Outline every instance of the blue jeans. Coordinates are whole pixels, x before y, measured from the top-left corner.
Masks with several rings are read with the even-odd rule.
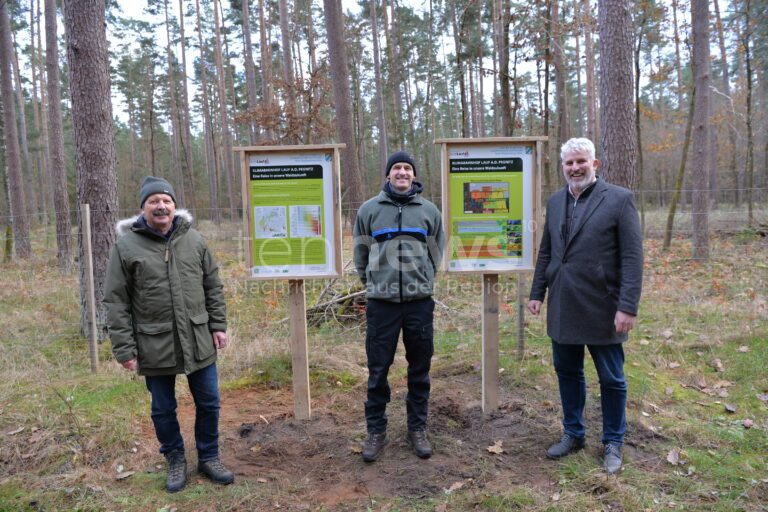
[[[627,386],[623,368],[624,362],[624,353],[622,343],[606,345],[586,345],[593,359],[600,383],[603,426],[602,443],[612,442],[623,444],[626,431],[626,410]],[[584,438],[586,434],[586,426],[584,422],[584,411],[586,399],[586,381],[584,373],[584,345],[560,344],[552,340],[554,366],[557,374],[563,412],[563,422],[564,432],[578,438]]]
[[[195,403],[196,410],[195,425],[195,439],[199,462],[218,459],[218,427],[220,404],[216,366],[215,362],[207,367],[187,375],[188,384]],[[177,404],[175,393],[175,383],[176,375],[146,376],[146,385],[151,394],[152,419],[157,437],[161,445],[160,452],[166,454],[175,450],[184,451],[184,444],[176,414]]]
[[[408,392],[406,398],[407,422],[409,430],[425,430],[427,421],[430,386],[429,374],[433,352],[433,319],[434,301],[429,297],[408,302],[398,303],[375,299],[368,299],[366,350],[369,374],[365,415],[368,433],[380,433],[386,431],[388,421],[385,409],[391,397],[390,387],[388,381],[388,372],[393,362],[400,334],[402,330],[407,364],[407,380]]]

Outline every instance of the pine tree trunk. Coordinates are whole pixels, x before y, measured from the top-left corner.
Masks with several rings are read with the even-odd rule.
[[[388,147],[388,136],[386,122],[384,112],[384,94],[382,82],[379,41],[378,22],[378,18],[376,6],[376,0],[370,1],[370,13],[372,34],[374,69],[374,77],[376,93],[376,101],[377,123],[379,138],[378,144],[379,148],[379,168],[383,179],[387,160],[389,152]],[[430,68],[427,72],[432,72]]]
[[[17,104],[17,117],[19,125],[19,133],[21,156],[23,182],[25,186],[26,211],[30,222],[35,219],[38,209],[35,179],[32,169],[30,161],[28,137],[28,132],[25,109],[25,102],[18,62],[18,57],[16,51],[15,37],[12,41],[12,67],[16,85],[15,91]]]
[[[71,231],[70,208],[67,187],[66,165],[64,148],[59,66],[58,55],[56,4],[55,0],[45,0],[46,61],[48,97],[48,120],[50,133],[49,144],[50,180],[53,184],[54,200],[56,220],[57,257],[59,267],[63,272],[71,267],[71,256],[70,241]]]
[[[273,100],[272,93],[272,60],[271,49],[268,40],[268,29],[265,14],[265,2],[268,0],[259,0],[260,39],[262,83],[262,99],[265,108],[269,109],[272,105]],[[265,131],[265,136],[269,141],[275,137],[270,128]]]
[[[711,82],[710,68],[709,29],[709,17],[708,0],[694,0],[691,9],[693,32],[693,43],[692,62],[697,93],[694,110],[692,150],[693,178],[694,187],[692,216],[693,236],[693,259],[704,260],[709,259],[708,206],[709,202],[708,167],[710,152],[708,145],[709,139],[710,86]]]
[[[393,114],[391,126],[392,145],[396,148],[402,148],[403,140],[401,121],[402,117],[402,108],[401,83],[399,79],[398,66],[396,61],[394,37],[391,34],[387,4],[387,0],[382,0],[382,9],[383,21],[387,51],[389,74],[389,89],[392,96]]]
[[[230,214],[230,219],[234,220],[237,215],[235,208],[235,195],[237,191],[234,188],[234,174],[232,148],[232,137],[230,127],[228,108],[228,104],[222,53],[221,30],[221,25],[218,6],[219,0],[213,0],[214,19],[216,36],[216,49],[214,53],[217,73],[217,91],[219,103],[220,125],[222,141],[222,156],[223,168],[227,185],[227,192]]]
[[[558,148],[566,141],[570,138],[570,128],[569,115],[567,103],[568,94],[565,85],[565,76],[567,72],[565,66],[563,59],[563,49],[562,26],[560,18],[559,0],[552,0],[551,8],[552,30],[552,56],[554,68],[558,116],[558,140],[556,146]]]
[[[606,181],[633,190],[636,185],[636,168],[637,142],[635,130],[633,87],[633,31],[629,0],[599,0],[598,6],[599,20],[599,32],[601,44],[601,63],[600,102],[602,110],[602,151],[601,174]]]
[[[13,51],[8,2],[0,2],[0,90],[2,94],[5,145],[6,151],[5,155],[9,184],[9,214],[11,218],[16,256],[22,259],[29,257],[31,252],[29,233],[28,217],[25,210],[25,194],[22,176],[16,122],[16,112],[12,79],[12,69]]]
[[[595,142],[599,141],[600,137],[599,130],[600,123],[598,118],[597,97],[597,87],[595,71],[595,62],[594,47],[592,37],[594,22],[591,12],[589,0],[583,0],[583,12],[585,19],[585,29],[584,33],[585,39],[586,102],[587,120],[587,126],[586,137]]]
[[[171,124],[172,166],[174,173],[176,184],[175,191],[177,195],[177,202],[185,207],[189,207],[186,201],[186,196],[185,192],[186,186],[183,169],[183,159],[181,155],[181,123],[177,99],[178,95],[177,90],[178,83],[175,71],[175,58],[173,54],[168,11],[168,0],[163,0],[164,6],[165,21],[167,45],[166,52],[168,71],[168,84]]]
[[[97,333],[100,340],[105,339],[107,334],[106,310],[102,303],[107,264],[110,250],[116,238],[114,227],[117,217],[118,206],[115,167],[116,163],[113,130],[108,54],[105,27],[105,0],[64,0],[63,7],[67,39],[67,51],[72,107],[73,137],[75,143],[78,204],[90,204],[92,209],[92,242],[95,296],[97,307]],[[85,265],[81,265],[80,281],[81,301],[81,327],[86,336],[90,335],[86,299],[86,283],[87,279]],[[86,262],[85,243],[81,236],[79,240],[79,262]]]
[[[250,26],[250,10],[249,6],[250,0],[241,0],[244,46],[244,63],[246,79],[247,97],[248,111],[252,112],[258,107],[257,90],[255,71],[255,65],[253,60],[251,35]],[[256,124],[252,119],[249,123],[249,141],[251,145],[255,145],[257,141],[258,129]]]
[[[351,224],[356,217],[357,211],[363,201],[361,173],[358,166],[357,149],[355,145],[348,78],[349,72],[344,42],[344,27],[340,0],[324,0],[324,6],[332,85],[339,133],[346,147],[342,152],[341,156],[345,164],[342,169],[342,180],[346,185],[346,192],[349,203],[348,218]]]
[[[193,208],[197,207],[194,160],[193,153],[190,116],[190,106],[187,81],[186,41],[184,25],[184,9],[183,0],[179,0],[179,21],[181,60],[182,65],[181,72],[181,106],[182,138],[181,140],[188,177],[190,203]]]
[[[753,225],[754,220],[753,205],[754,169],[754,145],[752,109],[753,80],[751,51],[751,33],[753,29],[751,22],[751,14],[750,9],[751,0],[746,0],[744,10],[744,25],[742,33],[742,46],[744,51],[744,55],[746,72],[746,116],[747,138],[746,186],[748,210],[748,224],[751,229]]]
[[[286,113],[289,119],[296,115],[296,108],[294,94],[295,87],[294,80],[291,36],[289,15],[288,11],[287,0],[278,0],[279,12],[279,20],[281,35],[281,47],[283,79],[285,83],[284,94]],[[289,134],[288,139],[289,143],[297,143],[298,140],[295,134]]]

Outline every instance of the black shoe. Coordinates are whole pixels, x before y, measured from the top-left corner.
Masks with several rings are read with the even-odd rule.
[[[198,471],[202,474],[206,476],[214,482],[219,484],[226,485],[231,484],[234,480],[234,476],[232,472],[225,468],[219,459],[214,459],[198,463]]]
[[[429,440],[427,439],[426,430],[409,430],[407,438],[417,456],[423,459],[426,459],[432,456],[432,449]]]
[[[369,433],[367,438],[363,445],[362,457],[365,462],[372,462],[376,460],[380,453],[383,447],[387,443],[386,432],[379,433]]]
[[[564,433],[560,441],[548,448],[546,454],[549,459],[558,459],[576,451],[583,449],[585,445],[585,438],[577,438],[567,433]]]
[[[168,492],[173,493],[177,492],[184,488],[186,481],[186,474],[187,466],[184,452],[180,450],[175,450],[166,454],[166,458],[168,463],[168,473],[166,483],[166,488]]]
[[[622,465],[622,445],[615,442],[607,442],[604,446],[604,452],[603,469],[605,473],[614,474],[620,470]]]

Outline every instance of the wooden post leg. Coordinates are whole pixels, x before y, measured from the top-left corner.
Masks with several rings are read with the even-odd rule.
[[[520,273],[517,276],[517,300],[518,308],[517,323],[517,345],[518,359],[522,360],[524,355],[525,345],[525,333],[524,329],[526,302],[525,292],[524,288],[525,284],[525,278],[524,274]]]
[[[484,413],[492,412],[498,409],[499,403],[499,301],[498,274],[483,274],[482,297],[482,408]]]
[[[306,321],[306,308],[304,280],[289,280],[290,333],[292,360],[292,372],[295,418],[299,420],[308,420],[311,416],[308,359],[308,351]]]

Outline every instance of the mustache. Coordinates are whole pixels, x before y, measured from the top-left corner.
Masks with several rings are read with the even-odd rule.
[[[170,210],[164,208],[162,209],[154,210],[152,213],[153,216],[170,215]]]

